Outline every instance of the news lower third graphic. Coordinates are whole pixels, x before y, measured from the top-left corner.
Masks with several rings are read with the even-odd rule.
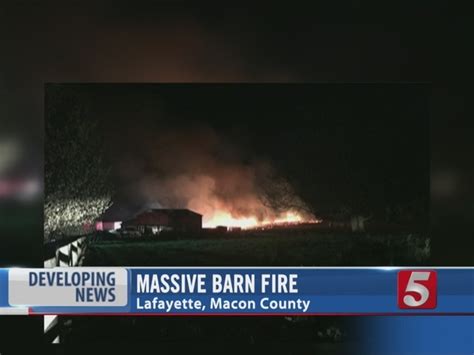
[[[371,267],[364,268],[314,267],[283,268],[279,267],[202,267],[196,268],[166,267],[144,268],[106,267],[74,268],[28,269],[17,268],[0,269],[0,314],[71,314],[198,315],[374,315],[417,314],[474,315],[474,268],[441,267],[421,268]]]

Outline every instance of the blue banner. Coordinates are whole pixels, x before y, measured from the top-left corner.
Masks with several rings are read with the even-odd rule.
[[[416,314],[447,315],[474,315],[474,268],[441,268],[437,267],[409,268],[384,267],[378,268],[270,267],[255,268],[251,267],[199,267],[195,268],[167,267],[145,268],[92,267],[88,268],[21,269],[0,269],[0,314],[26,314],[133,314],[180,315],[389,315]]]
[[[369,355],[375,354],[396,355],[410,354],[425,355],[434,355],[459,354],[472,355],[474,351],[474,316],[462,316],[447,315],[423,317],[417,316],[391,317],[364,317],[358,321],[360,343],[359,353]]]

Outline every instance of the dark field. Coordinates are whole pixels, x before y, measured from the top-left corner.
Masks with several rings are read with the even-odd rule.
[[[112,235],[103,235],[90,244],[83,266],[365,266],[422,265],[427,263],[430,255],[429,239],[423,236],[406,233],[380,236],[376,235],[335,232],[326,232],[307,230],[297,231],[277,230],[235,233],[225,233],[208,238],[198,239],[163,240],[157,238],[120,240]]]
[[[66,322],[69,329],[64,338],[65,343],[76,344],[113,344],[126,347],[132,344],[149,345],[156,348],[168,344],[183,344],[187,342],[210,344],[226,343],[235,346],[246,344],[271,344],[278,345],[279,350],[288,348],[292,354],[295,349],[309,349],[326,354],[352,353],[345,350],[358,340],[352,332],[356,317],[290,317],[272,316],[268,317],[254,316],[243,317],[233,316],[222,317],[217,316],[209,317],[198,316],[174,317],[160,316],[138,317],[133,316],[115,317],[81,317],[69,317]]]
[[[173,235],[180,240],[138,239],[119,239],[111,233],[95,236],[89,246],[83,266],[283,266],[350,266],[421,265],[429,263],[430,248],[428,238],[405,233],[381,236],[361,234],[307,230],[272,230],[268,231],[214,234],[204,239],[180,239],[183,235]],[[124,317],[72,317],[66,319],[65,342],[73,344],[82,343],[125,344],[141,343],[158,344],[192,342],[246,344],[273,343],[281,349],[288,345],[290,351],[302,348],[330,354],[349,353],[355,341],[353,322],[355,317],[284,317],[280,316],[264,317],[188,317],[171,317],[161,316],[141,317],[128,316]]]

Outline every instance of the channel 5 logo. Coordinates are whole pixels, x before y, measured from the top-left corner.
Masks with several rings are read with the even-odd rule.
[[[402,309],[432,309],[436,308],[437,302],[437,275],[436,271],[430,270],[403,270],[398,272],[398,288],[397,292],[398,302],[398,307]]]

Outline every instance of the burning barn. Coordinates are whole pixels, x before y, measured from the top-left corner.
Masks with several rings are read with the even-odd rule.
[[[149,232],[156,234],[162,231],[167,230],[186,232],[195,231],[200,231],[202,228],[202,215],[187,209],[150,209],[140,213],[130,220],[127,221],[122,224],[123,227],[133,227],[142,233]]]

